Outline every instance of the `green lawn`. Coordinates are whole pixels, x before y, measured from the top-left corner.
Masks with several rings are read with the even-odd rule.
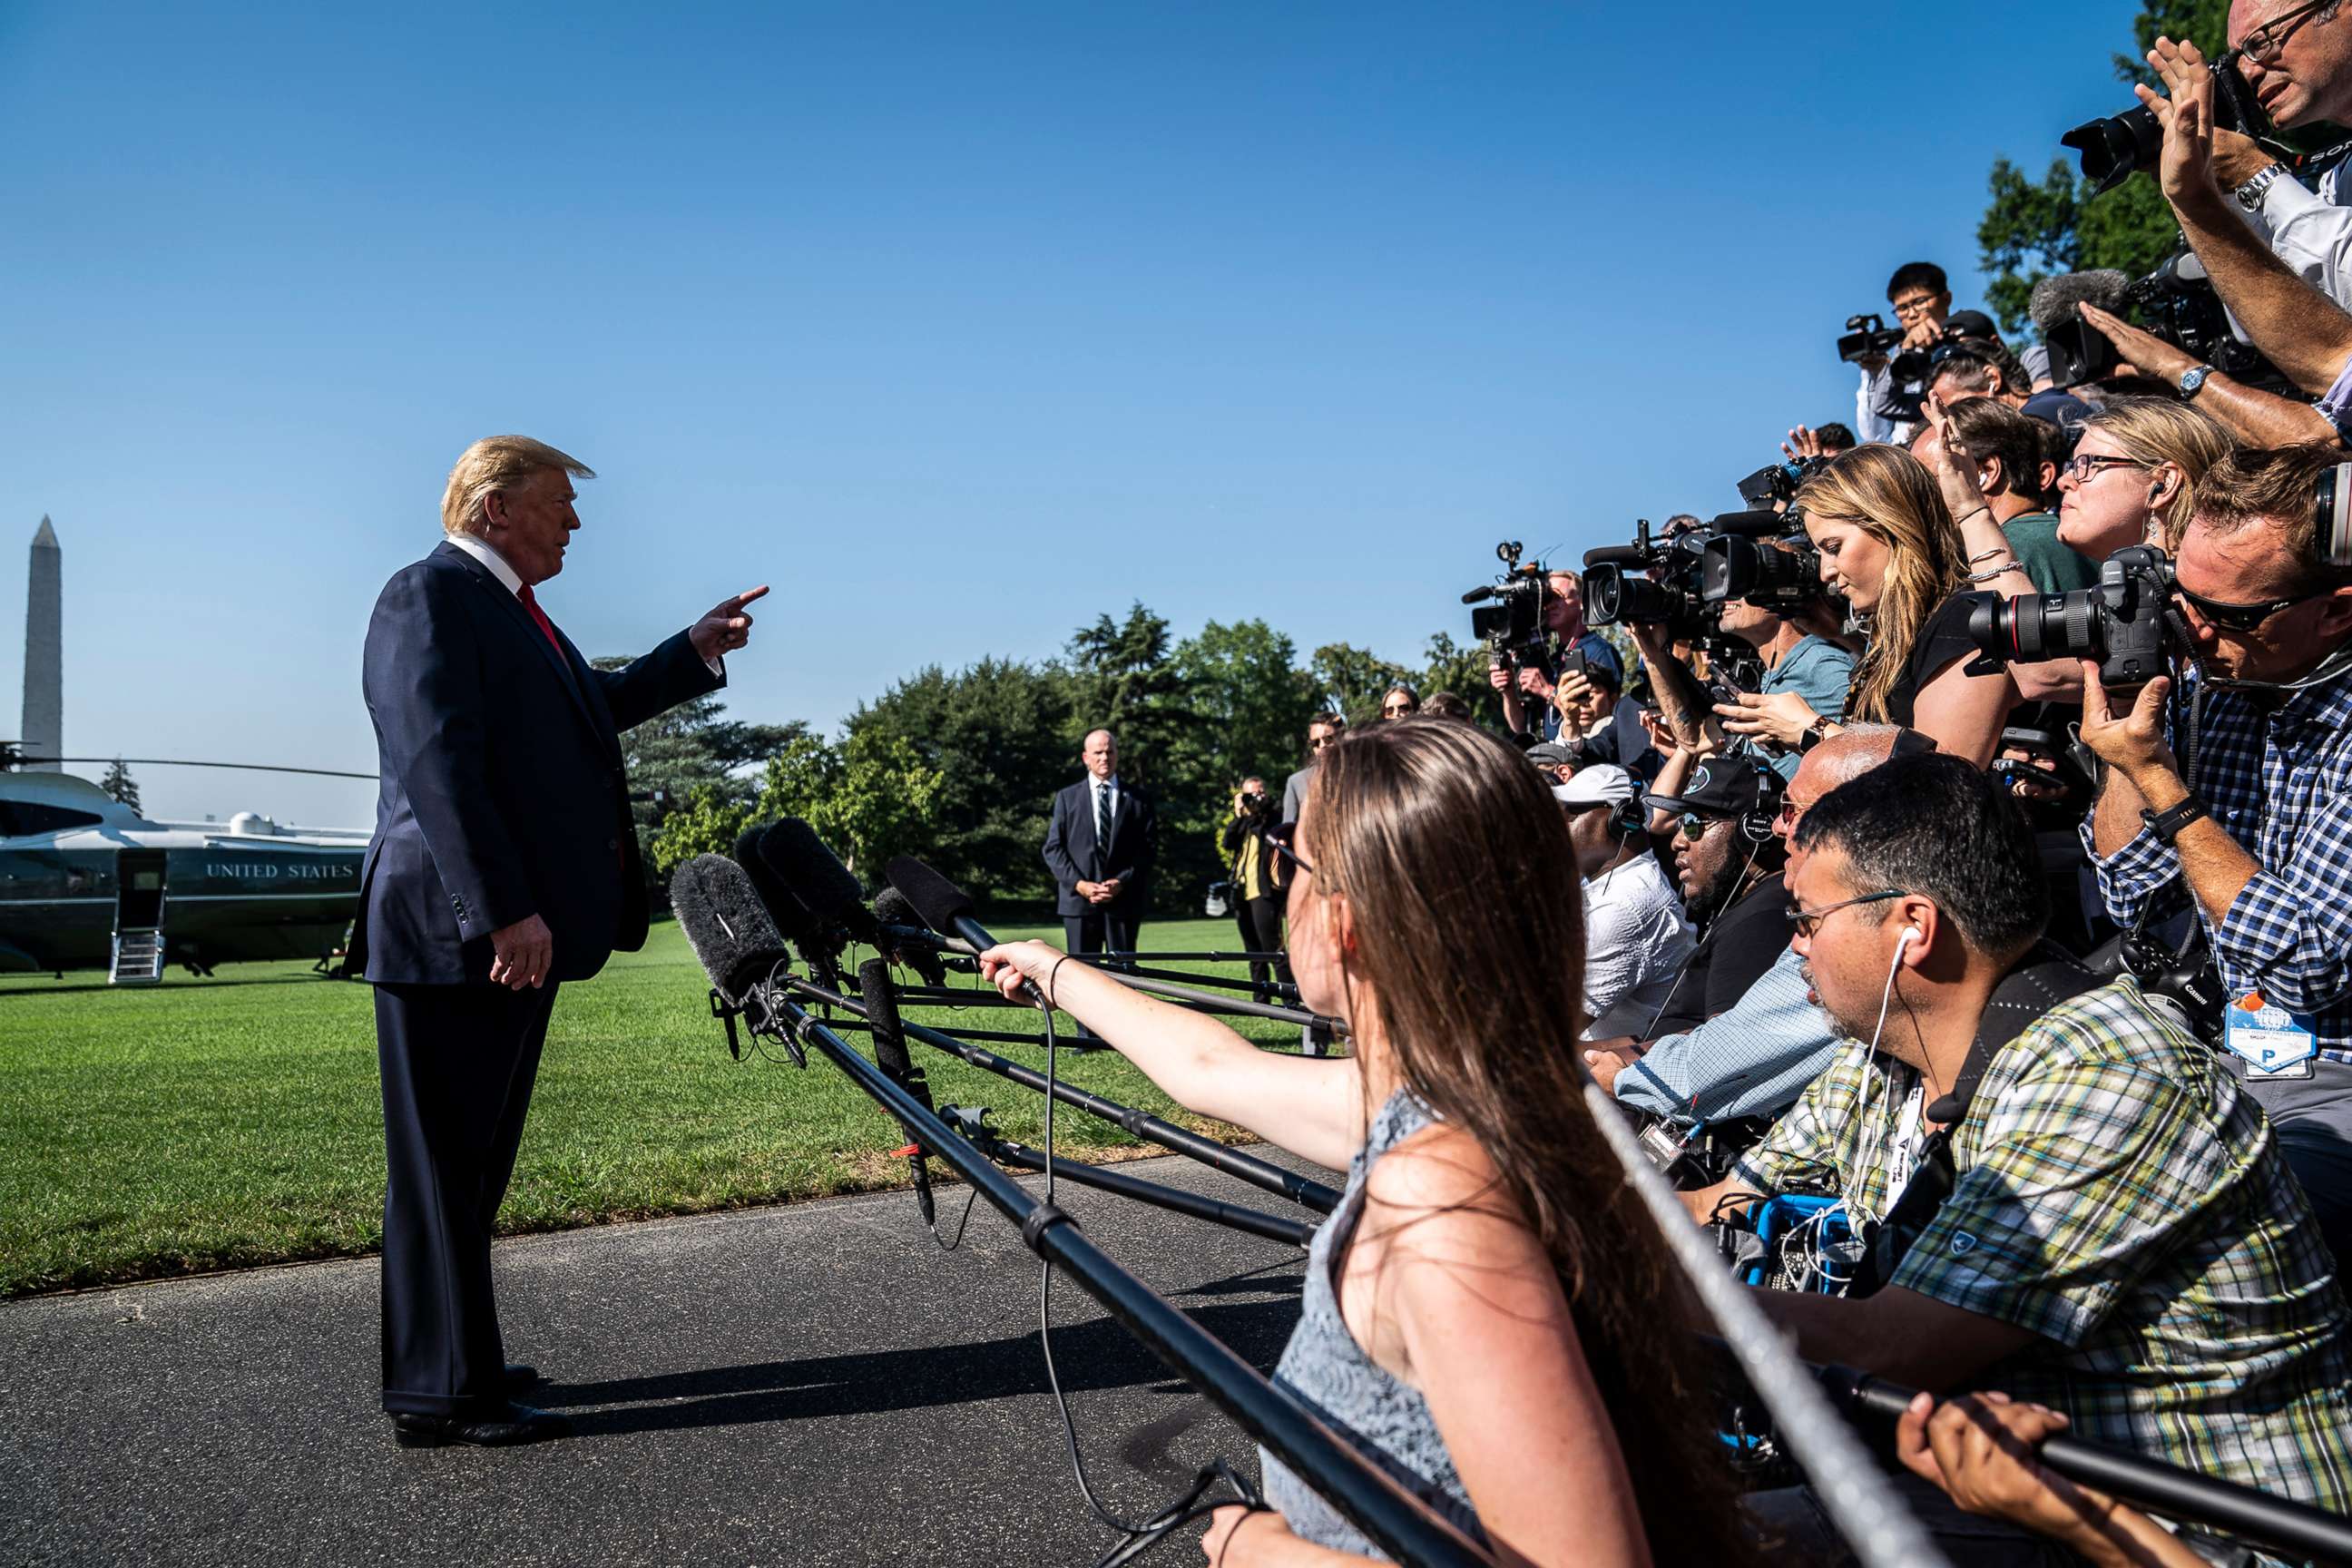
[[[183,1272],[370,1251],[380,1244],[383,1149],[369,988],[317,977],[301,963],[225,967],[216,980],[177,973],[157,989],[110,989],[95,974],[0,979],[0,1296]],[[904,1137],[844,1075],[825,1062],[731,1061],[704,1001],[707,985],[677,926],[662,922],[642,953],[618,955],[596,980],[562,989],[500,1230],[519,1233],[903,1185],[906,1163],[889,1157]],[[1007,1137],[1041,1142],[1043,1097],[918,1045],[937,1101],[990,1105]],[[1062,1058],[1069,1080],[1197,1129],[1217,1129],[1175,1110],[1120,1058],[1105,1053]],[[1057,1148],[1097,1159],[1135,1147],[1120,1130],[1064,1106],[1056,1115]],[[1153,949],[1231,951],[1238,938],[1229,921],[1154,922],[1144,934]],[[1034,1016],[1009,1009],[909,1011],[912,1022],[1034,1031]],[[1259,1039],[1296,1044],[1296,1030],[1268,1022],[1247,1026]],[[996,1045],[998,1052],[1042,1068],[1042,1048]]]

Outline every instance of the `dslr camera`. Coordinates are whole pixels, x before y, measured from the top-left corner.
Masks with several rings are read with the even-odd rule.
[[[1584,580],[1585,618],[1592,626],[1624,622],[1661,623],[1674,640],[1697,640],[1712,631],[1710,608],[1701,596],[1699,576],[1706,536],[1694,530],[1666,539],[1653,539],[1649,520],[1638,520],[1636,540],[1629,545],[1598,547],[1586,552]]]
[[[1462,594],[1462,603],[1475,606],[1471,614],[1473,634],[1485,641],[1496,660],[1511,668],[1541,662],[1548,637],[1544,613],[1549,596],[1547,568],[1539,562],[1520,563],[1524,547],[1518,541],[1499,542],[1495,552],[1506,568],[1495,582]]]
[[[2099,660],[2101,682],[2110,689],[2135,688],[2168,672],[2171,658],[2191,647],[2188,629],[2171,598],[2173,567],[2162,551],[2148,545],[2122,548],[2102,564],[2095,586],[2060,595],[2021,595],[2010,600],[1990,593],[1972,593],[1968,629],[1980,654],[1968,668],[1969,674],[1990,674],[2010,662],[2037,662],[2056,658]]]
[[[2071,130],[2061,138],[2061,145],[2079,152],[2082,174],[2094,185],[2093,195],[2113,189],[2138,169],[2155,169],[2159,161],[2163,138],[2162,126],[2150,108],[2138,104],[2121,113],[2088,121]],[[2214,80],[2214,122],[2221,129],[2242,132],[2262,141],[2275,132],[2236,67],[2243,51],[2232,48],[2210,63],[2209,69]]]

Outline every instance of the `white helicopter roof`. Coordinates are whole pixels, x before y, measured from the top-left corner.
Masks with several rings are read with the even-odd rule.
[[[96,816],[100,821],[19,835],[21,842],[37,840],[58,848],[120,847],[126,830],[138,830],[138,844],[156,847],[177,847],[231,841],[244,847],[262,847],[256,840],[287,847],[328,847],[348,849],[368,841],[369,829],[288,828],[252,814],[239,813],[226,824],[152,820],[110,797],[97,784],[66,772],[0,771],[0,803],[46,805]]]

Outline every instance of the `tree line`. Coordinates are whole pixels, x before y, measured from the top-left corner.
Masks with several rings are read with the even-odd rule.
[[[765,726],[730,720],[715,696],[680,707],[625,735],[637,823],[651,874],[660,879],[697,852],[726,853],[749,823],[800,816],[871,885],[890,856],[916,853],[978,896],[999,901],[1043,900],[1052,889],[1040,856],[1053,793],[1079,776],[1078,749],[1087,731],[1105,726],[1119,736],[1121,775],[1153,793],[1161,818],[1156,906],[1169,915],[1192,905],[1225,868],[1219,839],[1241,780],[1257,774],[1276,791],[1303,759],[1305,726],[1317,711],[1338,710],[1356,723],[1377,716],[1381,698],[1393,684],[1455,691],[1488,722],[1500,722],[1483,646],[1433,635],[1417,664],[1400,663],[1344,643],[1322,647],[1302,660],[1292,638],[1259,619],[1206,625],[1192,637],[1174,639],[1168,620],[1137,602],[1119,618],[1106,613],[1074,631],[1061,658],[1034,663],[991,657],[955,670],[928,666],[859,705],[830,738],[799,722]]]

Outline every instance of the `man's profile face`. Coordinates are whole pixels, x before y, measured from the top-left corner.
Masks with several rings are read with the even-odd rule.
[[[1116,775],[1118,763],[1117,742],[1108,732],[1097,730],[1087,734],[1082,751],[1082,758],[1089,773],[1096,779],[1107,781]]]
[[[2305,671],[2344,637],[2347,610],[2343,597],[2321,595],[2276,611],[2249,632],[2218,626],[2185,600],[2175,600],[2188,626],[2200,664],[2210,674],[2230,679],[2269,680],[2292,679]],[[2184,532],[2175,572],[2179,587],[2206,598],[2236,605],[2267,602],[2303,593],[2309,588],[2279,526],[2263,519],[2225,533],[2216,533],[2196,519]]]
[[[1738,824],[1731,818],[1709,818],[1700,837],[1694,841],[1682,827],[1677,827],[1673,854],[1678,882],[1687,912],[1694,920],[1708,918],[1721,910],[1737,878],[1739,858],[1735,853]]]
[[[2295,17],[2292,14],[2305,8],[2305,0],[2235,0],[2229,12],[2228,38],[2234,48],[2257,28],[2290,17],[2271,35],[2281,39],[2274,58],[2257,59],[2252,50],[2241,57],[2238,69],[2263,109],[2281,129],[2340,119],[2352,110],[2352,23],[2341,14],[2323,20],[2320,12]]]
[[[487,541],[529,585],[543,582],[561,573],[569,536],[583,525],[573,507],[576,497],[570,474],[559,468],[541,468],[509,488],[493,492],[486,503]]]
[[[1880,1001],[1889,978],[1891,933],[1886,928],[1887,904],[1853,905],[1824,914],[1811,937],[1794,935],[1790,945],[1805,962],[1805,975],[1822,1007],[1842,1035],[1868,1042],[1875,1030]],[[1787,882],[1790,901],[1804,910],[1818,910],[1879,889],[1851,885],[1845,853],[1834,847],[1820,848],[1791,859]]]

